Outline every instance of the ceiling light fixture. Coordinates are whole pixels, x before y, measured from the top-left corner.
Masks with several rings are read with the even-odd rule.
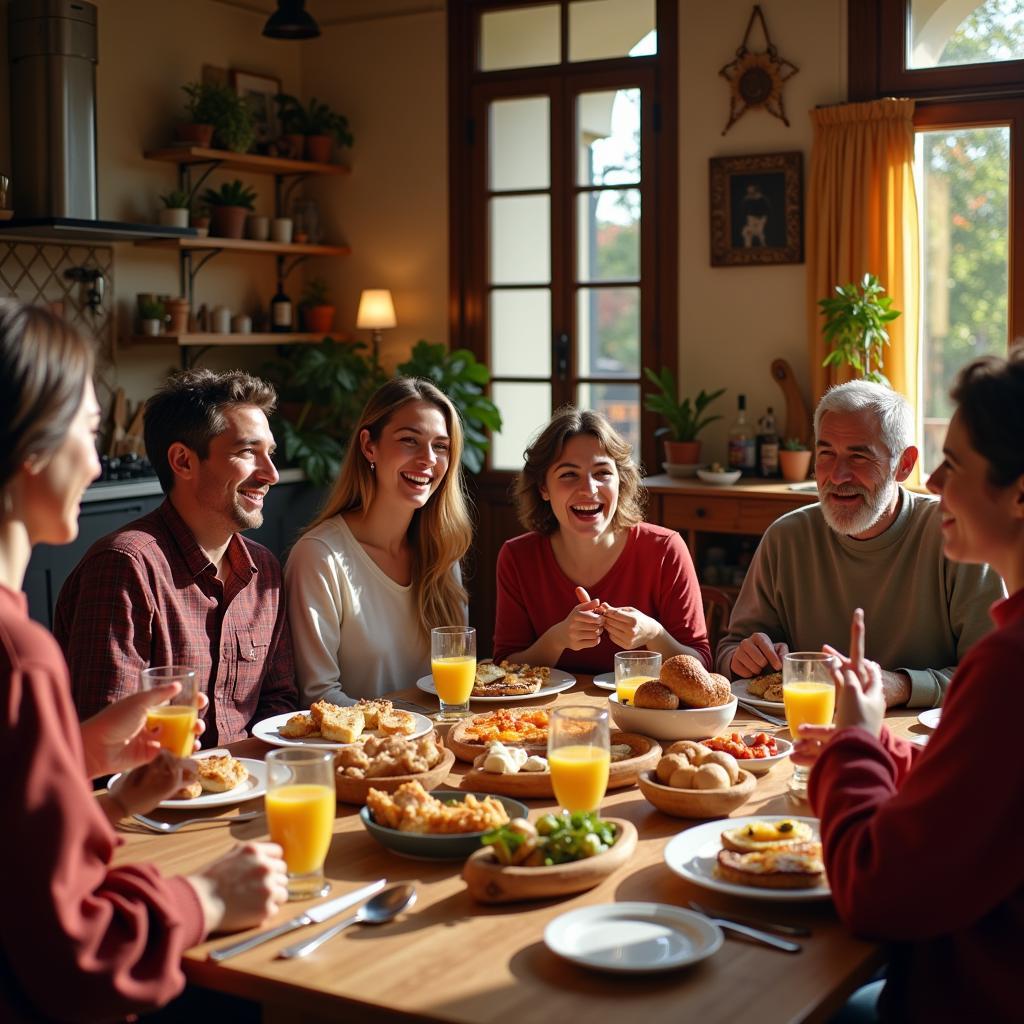
[[[320,36],[320,29],[316,21],[305,9],[305,0],[278,0],[277,10],[269,17],[263,29],[263,35],[274,39],[297,40],[314,38]]]

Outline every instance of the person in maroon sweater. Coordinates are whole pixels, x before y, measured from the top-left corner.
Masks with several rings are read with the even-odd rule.
[[[882,724],[885,708],[878,666],[864,658],[863,613],[855,611],[850,655],[836,672],[837,706],[835,727],[803,727],[793,760],[812,767],[808,797],[820,818],[826,866],[837,911],[844,922],[858,935],[893,943],[887,979],[876,1007],[881,1019],[903,1022],[957,1020],[1002,1021],[1021,1020],[1020,968],[1024,930],[1024,864],[1019,839],[1024,807],[1024,766],[1011,724],[1019,703],[1024,644],[1024,349],[1005,360],[989,357],[969,364],[951,393],[958,406],[947,431],[942,462],[928,480],[929,489],[940,496],[944,553],[955,561],[991,564],[1005,581],[1010,597],[991,606],[997,629],[976,644],[959,665],[948,689],[938,728],[924,749],[893,737]]]
[[[558,411],[526,452],[526,463],[514,486],[518,520],[530,531],[503,544],[497,563],[497,601],[493,656],[497,662],[503,659],[591,674],[611,670],[616,650],[650,649],[668,657],[688,653],[710,667],[711,654],[697,579],[688,550],[677,532],[643,522],[642,487],[630,445],[596,412],[567,407]]]
[[[99,470],[94,440],[100,414],[90,377],[93,357],[83,337],[47,311],[0,300],[0,779],[0,819],[7,827],[0,866],[8,890],[0,923],[0,1020],[111,1020],[164,1004],[182,989],[181,954],[211,931],[249,927],[265,920],[287,899],[285,866],[277,845],[248,843],[192,876],[168,878],[144,863],[110,867],[118,840],[109,820],[150,808],[179,788],[189,764],[162,753],[144,729],[146,708],[177,693],[177,684],[119,701],[80,725],[72,702],[67,668],[54,637],[28,617],[22,583],[33,543],[65,544],[77,536],[80,499]],[[101,797],[93,797],[88,778],[125,772],[121,785]]]

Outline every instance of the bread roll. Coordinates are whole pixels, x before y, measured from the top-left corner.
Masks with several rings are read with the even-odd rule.
[[[725,768],[718,764],[705,763],[693,771],[692,788],[704,790],[711,790],[726,789],[730,787],[731,783],[729,775]]]
[[[649,680],[638,687],[634,694],[633,703],[635,707],[652,709],[675,710],[679,708],[679,699],[671,690],[654,680]]]
[[[681,740],[675,742],[667,748],[666,753],[671,754],[679,753],[685,755],[691,764],[699,764],[705,756],[709,753],[709,749],[699,742],[691,740]]]
[[[670,778],[668,784],[674,788],[686,789],[693,788],[693,781],[695,774],[698,770],[688,765],[675,771]]]
[[[656,775],[659,782],[667,786],[671,777],[677,770],[690,767],[690,763],[684,755],[680,754],[666,754],[660,760],[656,768]]]
[[[709,765],[716,765],[721,767],[728,773],[730,785],[735,785],[739,778],[740,768],[738,762],[735,757],[727,752],[710,750],[707,755],[701,763],[702,768]]]

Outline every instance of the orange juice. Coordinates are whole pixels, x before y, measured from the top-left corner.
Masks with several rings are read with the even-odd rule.
[[[639,686],[653,678],[649,676],[631,676],[616,681],[616,691],[620,702],[632,704],[634,700],[635,693]]]
[[[824,725],[831,723],[835,706],[835,688],[831,683],[811,682],[790,682],[783,685],[783,693],[785,712],[790,731],[794,741],[798,738],[798,727],[803,724]]]
[[[333,788],[314,784],[289,784],[269,791],[265,798],[265,807],[271,839],[282,847],[289,874],[304,875],[317,871],[322,867],[331,841],[336,807],[336,794]]]
[[[458,705],[466,704],[470,697],[474,682],[476,670],[476,658],[472,656],[452,656],[432,659],[431,665],[433,678],[439,697],[445,704]]]
[[[158,730],[156,738],[162,748],[179,757],[187,757],[192,754],[194,745],[194,728],[197,718],[197,711],[195,707],[180,705],[165,705],[147,710],[146,728]]]
[[[608,750],[588,745],[568,745],[549,750],[548,758],[555,795],[561,807],[571,811],[592,811],[598,808],[605,794],[609,777],[610,755]]]

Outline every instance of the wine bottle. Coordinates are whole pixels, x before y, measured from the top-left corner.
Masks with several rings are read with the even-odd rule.
[[[742,394],[738,396],[738,408],[737,417],[729,431],[728,450],[729,465],[730,469],[739,469],[744,476],[752,475],[756,468],[756,445],[754,433],[746,421],[746,396]]]
[[[293,320],[293,308],[291,300],[284,290],[283,279],[278,279],[277,290],[270,302],[271,322],[271,333],[288,333],[294,331]]]
[[[764,478],[773,478],[778,476],[779,470],[779,439],[776,428],[773,407],[768,407],[766,412],[759,422],[759,428],[757,436],[757,466],[758,474]]]

